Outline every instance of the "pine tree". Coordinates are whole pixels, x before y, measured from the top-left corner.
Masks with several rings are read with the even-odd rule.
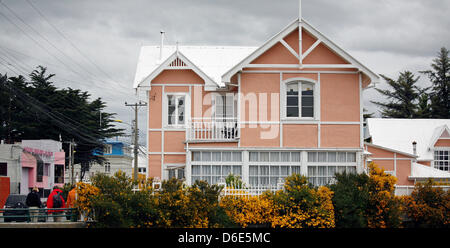
[[[55,74],[47,74],[45,67],[40,66],[29,75],[31,80],[27,82],[26,78],[22,76],[9,78],[0,74],[0,139],[11,143],[25,139],[48,139],[68,141],[73,139],[77,145],[74,162],[87,170],[92,162],[102,163],[103,159],[99,156],[95,155],[94,151],[103,151],[103,140],[112,137],[122,134],[123,129],[115,129],[113,123],[115,114],[105,112],[106,103],[99,98],[90,101],[90,94],[77,89],[58,89],[51,80]],[[69,145],[64,143],[63,147],[66,151]]]
[[[381,75],[386,81],[393,90],[389,90],[375,89],[384,96],[386,96],[389,101],[386,103],[382,102],[372,101],[371,102],[381,107],[381,111],[382,117],[387,118],[415,118],[417,114],[417,103],[420,96],[423,90],[419,89],[416,85],[419,78],[415,76],[411,71],[405,71],[401,72],[397,80],[394,80],[384,75]]]
[[[431,114],[430,118],[435,118],[450,119],[450,98],[449,94],[450,86],[450,64],[449,51],[443,46],[438,53],[438,56],[433,61],[431,65],[432,69],[431,70],[421,71],[421,73],[427,75],[430,80],[432,84],[432,90],[430,94],[431,106],[430,105]]]

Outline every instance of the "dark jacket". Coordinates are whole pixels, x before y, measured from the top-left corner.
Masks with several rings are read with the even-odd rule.
[[[33,191],[28,194],[26,199],[26,203],[28,207],[41,207],[42,203],[41,202],[39,193],[35,191]]]

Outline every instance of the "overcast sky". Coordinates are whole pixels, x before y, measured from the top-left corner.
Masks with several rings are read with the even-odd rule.
[[[271,1],[267,0],[168,0],[160,1],[144,0],[0,0],[0,72],[12,75],[29,73],[38,65],[46,66],[49,72],[57,74],[54,79],[58,87],[80,88],[91,93],[95,97],[102,97],[108,106],[107,111],[117,113],[117,118],[130,123],[134,115],[130,107],[125,107],[124,102],[136,102],[132,86],[139,52],[141,45],[160,45],[160,29],[166,32],[166,44],[174,46],[177,40],[181,45],[223,45],[260,46],[268,39],[298,17],[298,0]],[[419,75],[418,71],[428,69],[439,49],[444,46],[450,49],[450,0],[302,0],[303,17],[334,42],[374,72],[396,78],[401,71],[409,70]],[[371,89],[364,92],[365,107],[371,112],[378,112],[369,100],[379,99],[379,95]],[[141,112],[140,130],[145,130],[145,108]],[[421,85],[428,85],[428,80],[421,75]],[[376,87],[383,87],[386,82],[380,82]]]

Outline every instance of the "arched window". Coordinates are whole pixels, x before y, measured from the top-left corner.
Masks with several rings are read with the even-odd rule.
[[[300,80],[301,81],[292,81],[285,84],[285,105],[284,103],[285,111],[285,118],[314,118],[314,83]]]

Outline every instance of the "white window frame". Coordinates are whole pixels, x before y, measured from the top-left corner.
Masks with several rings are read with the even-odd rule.
[[[191,159],[191,169],[190,182],[188,183],[194,184],[195,182],[194,178],[200,177],[200,180],[203,180],[203,177],[223,177],[224,180],[228,175],[223,174],[222,170],[224,166],[231,166],[231,173],[242,178],[243,180],[243,173],[244,168],[243,159],[243,152],[235,150],[224,150],[222,151],[191,151],[192,154]],[[221,166],[221,175],[213,174],[212,166]],[[203,174],[203,166],[210,166],[210,174],[208,175]],[[237,175],[233,173],[233,166],[240,166],[240,173],[241,174]],[[224,161],[223,157],[223,153],[231,153],[230,160]],[[205,152],[210,153],[211,156],[209,160],[203,160],[203,153]],[[194,174],[193,166],[200,166],[200,174]],[[213,160],[213,153],[220,153],[220,160]],[[193,154],[196,153],[199,152],[200,156],[199,160],[194,159],[195,155]],[[240,155],[238,160],[234,160],[235,154],[232,153],[239,153]]]
[[[443,170],[441,171],[445,171],[450,172],[450,148],[444,147],[437,147],[433,149],[433,168],[438,169],[440,170],[439,167],[438,163],[441,162],[446,162],[449,164],[446,166],[447,170]],[[436,159],[436,155],[434,154],[437,152],[446,152],[449,154],[445,155],[441,155],[443,156],[447,156],[448,158],[448,160],[444,160]],[[439,154],[438,156],[440,156]]]
[[[112,150],[113,150],[112,144],[105,144],[104,147],[103,153],[106,154],[112,154]]]
[[[281,119],[285,121],[294,120],[309,120],[314,121],[319,119],[320,104],[319,93],[319,85],[317,81],[311,79],[305,78],[291,78],[281,82],[280,89],[280,107]],[[288,117],[286,109],[287,107],[287,97],[286,90],[288,84],[298,83],[298,99],[299,117]],[[301,100],[302,96],[301,94],[302,90],[302,84],[305,83],[312,84],[313,90],[313,117],[302,117],[302,104]]]
[[[309,182],[316,186],[321,186],[326,184],[317,184],[319,178],[326,178],[327,183],[333,183],[334,176],[328,175],[328,167],[335,167],[335,173],[338,172],[338,167],[345,167],[345,170],[353,170],[354,167],[354,173],[357,173],[358,167],[358,158],[357,160],[358,153],[353,151],[308,151],[307,156],[308,156],[306,165],[307,169],[307,176]],[[310,167],[325,167],[326,175],[310,175]],[[315,153],[315,161],[309,161],[309,153]],[[345,153],[345,161],[339,161],[339,153]],[[325,161],[319,161],[319,153],[325,154]],[[331,153],[335,153],[335,161],[330,161],[329,154]],[[348,153],[354,154],[354,157]],[[353,157],[355,161],[351,161]],[[353,169],[348,169],[351,167]]]
[[[191,102],[190,98],[189,93],[185,92],[166,92],[168,93],[164,93],[163,102],[162,106],[163,110],[162,112],[163,116],[164,127],[169,128],[181,129],[185,129],[188,125],[189,120],[191,116]],[[182,124],[178,124],[178,118],[175,118],[176,122],[176,124],[169,124],[168,107],[168,98],[169,96],[182,97],[184,97],[185,101],[184,123]],[[178,117],[178,106],[176,106],[176,114]]]
[[[219,121],[223,120],[236,119],[237,117],[237,108],[238,110],[237,101],[237,95],[234,93],[229,92],[225,93],[216,93],[212,94],[212,103],[213,109],[212,107],[213,112],[211,116],[214,120]],[[231,116],[217,116],[217,108],[218,106],[216,98],[220,96],[225,98],[225,102],[222,103],[222,107],[223,109],[222,113],[224,114],[226,111],[227,106],[230,106],[230,104],[231,104],[231,108],[232,113]],[[226,99],[226,98],[232,96],[232,103],[231,103],[229,103]]]
[[[249,170],[248,177],[248,183],[250,186],[265,187],[272,187],[277,185],[279,179],[281,178],[284,182],[285,178],[293,174],[292,167],[299,167],[299,173],[301,173],[302,162],[302,156],[301,151],[297,150],[288,151],[284,150],[272,150],[268,151],[260,150],[254,151],[249,151],[249,159],[247,165]],[[268,167],[268,175],[260,175],[260,169],[263,165]],[[250,167],[252,167],[257,165],[258,171],[256,175],[252,175],[250,171]],[[273,175],[271,172],[271,167],[278,167],[278,175]],[[261,184],[260,182],[263,177],[267,177],[269,180],[269,184]],[[281,167],[287,168],[289,174],[285,175],[281,175]],[[289,157],[287,161],[283,161],[281,153],[288,154]],[[257,178],[258,183],[256,185],[252,183],[252,178]],[[262,159],[261,153],[267,155],[266,159]],[[298,154],[295,161],[294,158],[293,153]],[[276,182],[272,181],[272,178],[277,178]],[[273,155],[277,154],[275,159],[273,159]],[[256,158],[253,156],[257,154]]]

